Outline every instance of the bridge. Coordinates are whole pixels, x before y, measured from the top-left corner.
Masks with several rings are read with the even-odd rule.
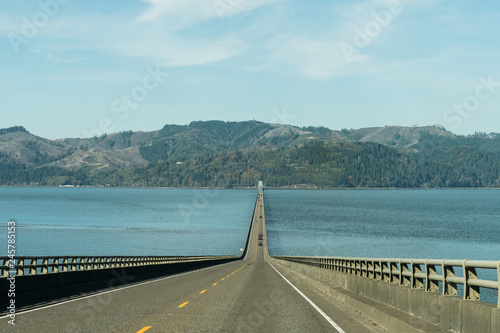
[[[500,261],[392,259],[268,256],[263,189],[260,185],[245,246],[242,256],[154,257],[1,257],[0,331],[41,332],[290,332],[500,332],[500,311],[498,299],[496,304],[481,302],[481,291],[487,289],[499,293]],[[494,280],[479,279],[478,269],[496,270],[498,279]]]

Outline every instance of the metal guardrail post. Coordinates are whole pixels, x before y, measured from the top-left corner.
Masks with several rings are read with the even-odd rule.
[[[77,261],[75,257],[74,257],[72,258],[71,259],[71,260],[69,264],[70,270],[71,271],[77,271],[78,267],[77,265]]]
[[[43,257],[42,262],[40,266],[40,274],[48,274],[48,259]]]
[[[87,257],[85,260],[85,265],[84,270],[92,270],[92,259]]]
[[[8,266],[9,262],[9,258],[5,257],[2,261],[1,272],[1,277],[9,277],[9,268]]]
[[[380,260],[376,260],[378,261],[374,261],[374,279],[378,281],[382,281],[381,263]]]
[[[382,281],[389,282],[391,281],[391,275],[389,262],[385,260],[381,260],[381,275]]]
[[[24,274],[24,259],[20,258],[22,259],[18,259],[16,265],[16,275],[19,276],[23,276]]]
[[[54,258],[53,260],[52,267],[50,271],[53,273],[55,273],[59,272],[59,258]]]
[[[475,300],[480,300],[480,290],[478,286],[474,286],[469,283],[470,280],[478,278],[475,267],[468,267],[466,262],[470,260],[468,259],[467,259],[463,261],[464,283],[464,299]]]
[[[457,283],[449,281],[449,278],[454,278],[455,274],[454,267],[450,265],[446,265],[444,260],[442,261],[443,279],[443,295],[453,296],[457,296],[458,292]]]
[[[102,269],[104,268],[103,261],[104,263],[104,259],[103,257],[100,257],[96,258],[96,263],[97,261],[96,268],[98,269]]]
[[[367,271],[368,275],[367,277],[371,279],[375,279],[375,274],[374,269],[375,269],[374,265],[374,261],[372,260],[367,260],[367,264],[368,266]]]
[[[403,259],[400,259],[399,263],[400,269],[400,285],[404,286],[408,286],[411,287],[412,285],[412,274],[410,270],[409,265],[407,262],[403,262]]]
[[[398,261],[394,259],[391,259],[389,264],[390,274],[390,283],[395,284],[400,284],[400,280],[401,272],[398,268]]]
[[[422,272],[420,264],[416,263],[414,259],[413,258],[411,262],[412,270],[412,288],[415,289],[423,289],[424,279],[419,277],[419,276]]]
[[[425,260],[426,281],[426,291],[433,292],[439,292],[439,283],[437,279],[435,278],[438,276],[436,268],[436,266],[432,264],[429,264],[429,259]]]
[[[68,257],[64,257],[63,259],[62,266],[62,272],[68,272]]]
[[[360,263],[361,277],[367,277],[367,267],[366,260],[362,259],[361,258]]]

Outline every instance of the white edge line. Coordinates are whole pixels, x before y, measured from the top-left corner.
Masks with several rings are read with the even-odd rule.
[[[53,307],[72,302],[78,301],[97,296],[114,292],[147,284],[158,282],[164,280],[181,276],[209,269],[228,264],[234,263],[236,261],[232,261],[234,262],[225,263],[187,272],[178,274],[156,279],[135,284],[132,285],[115,288],[114,289],[98,293],[69,300],[37,308],[20,312],[16,312],[16,316],[32,312],[49,308]],[[0,317],[0,319],[9,317],[9,315],[5,315]]]
[[[266,258],[265,260],[282,278],[291,286],[317,311],[336,329],[339,333],[347,333],[336,323],[324,312],[312,301],[296,287],[277,270]]]

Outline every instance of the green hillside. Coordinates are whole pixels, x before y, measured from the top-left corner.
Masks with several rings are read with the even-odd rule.
[[[199,187],[243,187],[254,186],[260,180],[273,187],[345,188],[375,188],[500,187],[500,135],[479,133],[468,136],[455,135],[438,126],[414,127],[384,127],[335,131],[324,127],[299,127],[271,124],[255,121],[234,122],[212,121],[196,121],[186,125],[165,125],[161,130],[150,132],[136,132],[128,131],[106,135],[98,138],[47,140],[31,134],[22,127],[0,130],[0,185],[52,185]]]

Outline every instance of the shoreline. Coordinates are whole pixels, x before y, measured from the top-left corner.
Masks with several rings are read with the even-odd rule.
[[[351,187],[342,187],[320,188],[313,186],[297,186],[291,185],[293,186],[272,187],[274,186],[264,186],[264,189],[275,190],[345,190],[349,191],[362,190],[500,190],[500,187],[424,187]],[[66,186],[62,185],[56,186],[41,186],[19,185],[0,185],[0,188],[53,188],[76,189],[86,188],[119,189],[187,189],[210,190],[242,190],[257,189],[257,187],[233,187],[229,188],[225,187],[163,187],[141,186]]]

